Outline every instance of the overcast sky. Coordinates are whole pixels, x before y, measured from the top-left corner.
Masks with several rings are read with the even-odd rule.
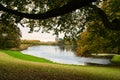
[[[25,27],[23,27],[19,25],[20,28],[22,33],[22,39],[28,39],[35,40],[46,41],[44,42],[49,41],[55,41],[55,37],[57,36],[53,35],[52,36],[52,32],[50,33],[41,33],[41,31],[38,32],[28,33],[29,32],[29,28]],[[61,38],[64,36],[61,34],[60,37]]]

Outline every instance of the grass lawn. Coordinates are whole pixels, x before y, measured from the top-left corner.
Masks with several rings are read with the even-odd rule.
[[[0,50],[3,52],[15,58],[22,59],[22,60],[26,60],[36,62],[41,62],[48,63],[52,63],[52,61],[47,60],[43,58],[40,58],[29,55],[25,54],[23,54],[19,51],[15,51],[7,50]]]
[[[120,55],[115,55],[114,57],[113,55],[112,62],[119,63],[120,65]]]
[[[96,66],[84,66],[66,65],[58,64],[52,63],[52,62],[42,58],[39,58],[23,54],[22,54],[18,51],[0,50],[0,80],[120,80],[120,68],[118,67]]]

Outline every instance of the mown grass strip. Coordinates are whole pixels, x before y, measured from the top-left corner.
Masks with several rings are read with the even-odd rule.
[[[19,51],[15,51],[7,50],[0,50],[0,51],[5,53],[11,56],[19,59],[31,61],[38,62],[50,63],[54,63],[53,62],[43,58],[40,58],[33,56],[25,54],[23,54]]]
[[[114,62],[120,63],[120,55],[117,55],[113,56],[113,57],[111,61]]]

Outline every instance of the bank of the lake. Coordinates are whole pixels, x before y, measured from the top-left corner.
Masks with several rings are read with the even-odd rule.
[[[120,80],[120,68],[118,67],[99,66],[79,66],[71,65],[53,64],[52,62],[46,61],[44,63],[43,59],[42,61],[38,61],[34,60],[35,59],[41,60],[41,58],[37,58],[32,56],[28,57],[31,59],[25,59],[23,58],[29,56],[24,54],[20,55],[21,53],[18,51],[12,51],[0,50],[0,80]],[[19,53],[19,57],[18,55]],[[33,57],[34,59],[32,59]]]

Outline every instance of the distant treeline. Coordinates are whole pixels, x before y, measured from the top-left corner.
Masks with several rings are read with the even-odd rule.
[[[40,41],[38,40],[21,40],[21,44],[40,44]]]
[[[21,44],[26,44],[39,45],[56,45],[58,43],[54,42],[42,42],[39,40],[29,40],[23,39],[25,40],[21,40]]]

